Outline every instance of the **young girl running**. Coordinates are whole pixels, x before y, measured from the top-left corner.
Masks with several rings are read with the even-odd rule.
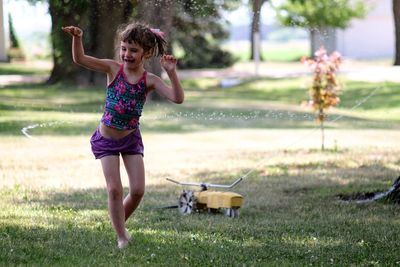
[[[184,92],[176,73],[176,58],[170,55],[164,55],[166,43],[161,32],[150,28],[146,25],[137,23],[127,25],[119,34],[120,45],[119,54],[121,63],[111,59],[99,59],[85,54],[82,42],[83,31],[79,28],[74,26],[65,27],[61,29],[72,36],[72,49],[73,61],[77,64],[89,69],[107,74],[107,88],[104,112],[99,126],[91,137],[92,150],[96,159],[100,159],[107,186],[108,196],[108,207],[111,220],[117,235],[117,248],[125,248],[131,239],[125,227],[125,222],[138,206],[144,193],[145,183],[145,175],[143,159],[144,148],[139,128],[139,120],[147,95],[153,90],[173,102],[180,104],[184,99]],[[166,85],[161,78],[145,71],[144,66],[145,61],[154,56],[161,56],[160,63],[168,75],[171,82],[171,86]],[[127,173],[129,181],[129,193],[123,200],[123,188],[120,175],[120,153]]]

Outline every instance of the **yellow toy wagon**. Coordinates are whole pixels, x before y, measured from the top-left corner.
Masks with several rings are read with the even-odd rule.
[[[232,218],[239,216],[239,209],[243,203],[243,197],[239,194],[233,192],[221,191],[209,191],[208,188],[231,188],[237,185],[244,178],[240,178],[230,185],[224,185],[204,183],[180,182],[167,178],[168,181],[181,185],[186,186],[200,186],[201,190],[200,191],[184,190],[182,194],[180,195],[177,208],[183,214],[191,214],[192,212],[208,210],[210,212],[224,211],[225,215]]]

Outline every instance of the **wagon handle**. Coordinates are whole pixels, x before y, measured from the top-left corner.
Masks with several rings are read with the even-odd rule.
[[[174,183],[181,185],[194,186],[200,186],[203,184],[201,183],[185,182],[181,182],[168,178],[165,179],[167,180]]]
[[[191,186],[199,186],[207,188],[211,187],[218,188],[231,188],[235,186],[243,180],[243,177],[241,177],[238,179],[230,185],[211,184],[207,183],[203,183],[185,182],[181,182],[168,178],[165,179],[167,180],[180,185]]]

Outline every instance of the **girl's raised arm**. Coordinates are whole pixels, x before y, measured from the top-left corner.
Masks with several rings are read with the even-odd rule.
[[[95,57],[89,56],[85,54],[82,42],[83,31],[79,27],[71,26],[63,27],[62,28],[63,31],[71,35],[73,39],[72,42],[72,51],[73,61],[77,64],[92,70],[109,74],[110,75],[114,73],[119,68],[119,64],[115,61],[110,59],[100,59]]]
[[[160,62],[162,66],[168,75],[171,82],[171,86],[166,85],[162,80],[162,79],[157,76],[153,74],[149,75],[150,81],[150,87],[160,94],[167,98],[169,100],[175,103],[180,104],[184,101],[184,91],[182,87],[179,79],[176,72],[176,65],[177,61],[175,57],[170,55],[165,55],[161,57]]]

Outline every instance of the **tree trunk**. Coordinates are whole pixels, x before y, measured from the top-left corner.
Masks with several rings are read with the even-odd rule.
[[[321,27],[317,28],[312,28],[308,31],[310,31],[311,55],[309,56],[313,57],[315,52],[319,50],[322,45],[326,50],[328,54],[329,54],[336,50],[336,29],[334,28]]]
[[[4,23],[0,23],[0,62],[8,62],[9,60],[8,56],[7,55],[6,40],[5,27]],[[0,20],[3,22],[3,0],[0,0]]]
[[[74,83],[78,82],[80,76],[90,73],[82,71],[80,67],[73,63],[71,49],[71,37],[62,31],[61,27],[69,25],[76,25],[84,29],[85,13],[86,15],[87,5],[76,5],[71,2],[69,5],[63,4],[56,0],[49,0],[49,12],[51,16],[52,23],[51,34],[51,39],[53,50],[52,57],[53,55],[53,68],[47,83],[52,84],[61,81],[69,81]]]
[[[325,149],[324,143],[325,139],[324,128],[324,120],[321,120],[320,124],[321,134],[321,151],[324,151]]]
[[[395,54],[394,65],[400,65],[400,0],[393,0],[393,14],[394,18],[395,34]]]
[[[391,188],[389,189],[388,194],[386,197],[387,200],[395,203],[400,204],[400,177],[398,177],[394,182]]]
[[[139,1],[139,5],[138,8],[139,12],[138,17],[141,21],[147,23],[152,27],[160,29],[165,35],[168,43],[170,44],[169,40],[170,32],[173,22],[173,17],[175,5],[175,0],[153,0],[151,1]],[[160,77],[161,77],[162,73],[162,68],[159,62],[159,58],[153,58],[148,61],[146,65],[146,69],[150,72]],[[157,94],[152,93],[150,96],[150,99],[156,101],[162,101],[163,99]],[[171,52],[172,49],[170,45],[168,46],[167,51]]]
[[[71,1],[66,4],[57,0],[49,0],[49,11],[52,21],[51,37],[53,48],[53,68],[48,83],[55,83],[61,81],[65,81],[80,84],[105,84],[105,75],[92,72],[73,63],[71,49],[71,37],[60,29],[62,26],[73,25],[79,26],[84,31],[83,42],[86,54],[101,58],[115,58],[115,37],[118,26],[122,23],[126,22],[132,11],[133,7],[129,0],[121,0],[117,1],[109,0],[77,1]]]
[[[252,3],[252,12],[253,12],[251,28],[251,34],[250,38],[251,42],[251,55],[250,59],[253,60],[255,59],[254,51],[255,49],[255,45],[257,45],[254,39],[254,35],[255,33],[259,33],[260,35],[260,26],[261,10],[263,3],[264,5],[265,0],[253,0]],[[260,42],[258,43],[259,47],[257,47],[258,51],[261,51],[261,34],[260,36]],[[262,61],[262,56],[259,52],[260,58]]]

